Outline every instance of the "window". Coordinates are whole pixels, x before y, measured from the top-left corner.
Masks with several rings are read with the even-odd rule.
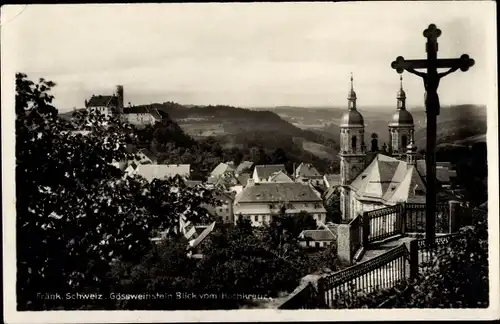
[[[352,150],[354,151],[356,150],[357,142],[357,138],[356,136],[352,136],[351,143]]]
[[[402,145],[402,150],[403,148],[403,152],[404,150],[407,146],[408,145],[407,142],[407,136],[405,135],[403,135],[401,139]]]
[[[315,247],[318,248],[320,247],[320,242],[315,242]]]

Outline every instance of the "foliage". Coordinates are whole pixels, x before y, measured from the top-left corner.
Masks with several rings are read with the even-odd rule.
[[[110,163],[131,157],[126,150],[126,144],[135,142],[135,132],[132,127],[111,117],[106,117],[93,112],[78,112],[72,121],[64,121],[58,117],[56,108],[51,105],[53,98],[50,92],[55,83],[41,79],[38,84],[28,80],[26,74],[18,73],[16,77],[16,197],[17,235],[17,294],[19,310],[32,310],[51,309],[62,306],[66,309],[79,308],[83,303],[78,300],[49,300],[37,297],[37,292],[59,293],[88,291],[98,293],[107,293],[110,287],[104,275],[113,261],[135,262],[150,248],[151,233],[159,229],[174,231],[181,214],[190,219],[209,217],[199,203],[209,201],[207,193],[199,188],[187,188],[179,178],[148,183],[143,179],[126,177]],[[72,131],[86,129],[89,133],[83,134]]]
[[[325,208],[327,212],[326,217],[326,221],[328,222],[332,222],[338,224],[342,223],[342,217],[340,207],[340,192],[338,191],[337,190],[327,202],[325,205]]]
[[[475,211],[473,215],[473,226],[466,227],[461,229],[459,235],[446,246],[438,249],[429,262],[424,265],[424,270],[412,284],[413,293],[406,298],[399,301],[397,307],[432,308],[484,308],[489,306],[488,252],[487,212]]]

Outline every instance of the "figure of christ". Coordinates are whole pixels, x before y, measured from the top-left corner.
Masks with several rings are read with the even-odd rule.
[[[430,107],[435,107],[436,111],[436,115],[439,115],[440,110],[440,106],[439,97],[437,93],[437,89],[439,85],[441,78],[445,76],[458,70],[458,67],[452,67],[448,71],[437,74],[437,78],[429,78],[427,73],[419,72],[412,68],[406,68],[406,72],[407,71],[418,76],[422,78],[424,83],[424,87],[426,91],[425,94],[425,101],[426,111],[433,108]]]

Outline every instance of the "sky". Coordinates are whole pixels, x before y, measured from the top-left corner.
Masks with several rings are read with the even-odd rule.
[[[93,94],[112,94],[118,84],[123,85],[125,101],[137,104],[170,101],[186,104],[223,104],[244,107],[299,106],[346,106],[351,72],[354,76],[354,85],[358,98],[358,107],[380,106],[395,107],[400,77],[389,65],[399,55],[408,58],[425,58],[425,39],[421,33],[432,22],[441,29],[438,58],[456,58],[467,52],[477,63],[467,73],[457,71],[441,81],[439,92],[442,104],[485,104],[484,89],[494,68],[488,46],[495,43],[488,18],[494,8],[486,2],[357,2],[347,3],[151,4],[79,5],[34,5],[11,7],[2,11],[2,51],[15,71],[26,73],[31,80],[43,77],[58,83],[53,91],[56,106],[61,110],[83,107],[83,102]],[[419,77],[404,72],[403,80],[408,106],[422,106],[424,95],[423,84]]]

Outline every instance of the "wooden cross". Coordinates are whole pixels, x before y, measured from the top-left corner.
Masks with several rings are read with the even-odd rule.
[[[433,245],[435,241],[436,201],[436,191],[437,193],[435,152],[436,144],[437,117],[439,114],[440,106],[437,91],[439,84],[441,78],[459,69],[464,72],[474,65],[474,61],[466,53],[457,59],[437,59],[438,44],[437,39],[441,34],[441,30],[437,28],[435,24],[430,24],[423,34],[427,41],[426,45],[427,59],[405,60],[402,56],[398,56],[395,61],[392,62],[391,67],[396,70],[399,74],[403,73],[405,70],[422,78],[426,92],[425,101],[427,120],[426,180],[426,238],[428,244]],[[449,68],[446,72],[438,73],[437,68]],[[419,72],[415,69],[426,69],[427,73]]]

